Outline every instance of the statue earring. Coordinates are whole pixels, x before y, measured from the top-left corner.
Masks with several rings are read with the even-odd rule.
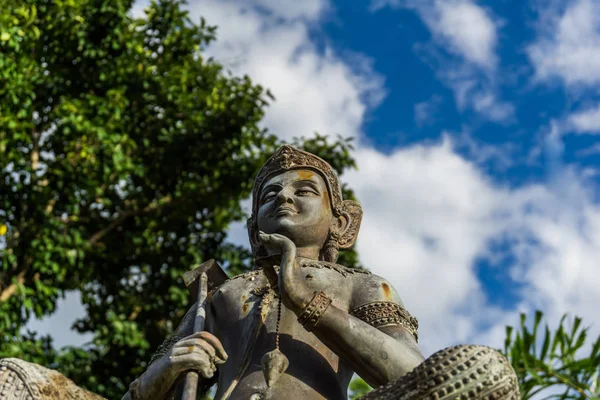
[[[339,250],[339,244],[340,234],[332,229],[323,247],[322,251],[324,261],[326,261],[335,263],[337,261]]]

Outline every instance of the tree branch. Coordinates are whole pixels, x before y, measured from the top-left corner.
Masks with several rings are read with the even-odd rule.
[[[31,166],[34,176],[39,164],[39,151],[40,137],[37,133],[35,128],[36,128],[35,124],[32,120],[31,136],[32,144],[32,148],[30,156]]]
[[[7,301],[10,297],[16,293],[19,284],[23,285],[22,284],[24,283],[26,271],[24,270],[18,274],[16,278],[17,282],[12,283],[5,288],[0,294],[0,302],[4,302]]]
[[[129,218],[146,214],[157,211],[164,208],[182,203],[185,199],[181,198],[173,201],[169,195],[158,201],[154,202],[140,210],[125,212],[121,214],[118,218],[113,221],[106,227],[97,232],[89,239],[89,243],[93,245],[97,244],[102,238],[122,224]]]

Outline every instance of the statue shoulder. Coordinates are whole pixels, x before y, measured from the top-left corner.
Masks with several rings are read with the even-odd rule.
[[[389,334],[393,336],[398,334],[403,335],[409,335],[413,337],[416,343],[418,340],[418,320],[409,313],[396,290],[388,280],[376,275],[369,275],[358,284],[355,281],[353,296],[349,313],[353,316],[379,329],[383,329]]]
[[[356,277],[357,279],[353,286],[354,287],[352,299],[352,309],[366,304],[376,302],[389,302],[397,304],[404,309],[404,305],[400,296],[397,291],[388,280],[380,276],[374,274],[370,274],[366,276]]]

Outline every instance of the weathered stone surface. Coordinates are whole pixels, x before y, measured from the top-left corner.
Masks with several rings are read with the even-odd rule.
[[[43,367],[39,365],[14,358],[0,359],[0,399],[5,400],[104,400],[102,397],[78,387],[73,382],[57,371]]]
[[[506,358],[496,350],[485,346],[462,345],[448,348],[435,353],[410,373],[371,392],[359,399],[366,400],[413,400],[422,399],[441,400],[462,399],[503,400],[516,400],[520,398],[516,374]]]

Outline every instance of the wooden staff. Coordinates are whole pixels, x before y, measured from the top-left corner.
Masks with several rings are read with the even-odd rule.
[[[219,286],[228,278],[226,274],[215,260],[211,259],[193,270],[186,273],[183,278],[186,285],[192,294],[196,299],[196,310],[193,328],[193,333],[204,331],[206,318],[206,303],[209,287],[214,288]],[[199,375],[197,371],[189,371],[186,373],[181,400],[196,400],[199,379]]]

